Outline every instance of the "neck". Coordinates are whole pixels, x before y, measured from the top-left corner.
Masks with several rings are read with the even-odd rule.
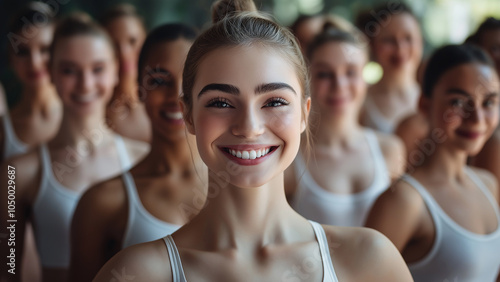
[[[142,166],[148,174],[159,175],[172,172],[183,172],[196,170],[200,174],[204,169],[204,165],[198,153],[196,144],[195,137],[186,133],[186,138],[181,138],[174,140],[166,140],[153,132],[151,147],[149,154],[145,158],[138,167],[140,171]]]
[[[129,78],[123,78],[117,86],[114,91],[112,101],[114,101],[117,99],[122,102],[129,105],[132,104],[139,102],[139,100],[137,90],[137,85],[136,81]]]
[[[91,114],[84,116],[78,115],[67,109],[64,109],[63,116],[59,131],[51,142],[53,144],[75,146],[79,145],[83,142],[92,148],[98,147],[106,137],[114,133],[105,125],[104,111],[97,111]]]
[[[452,148],[443,144],[436,146],[436,151],[425,159],[422,165],[426,170],[432,171],[433,174],[437,175],[441,175],[452,181],[457,179],[461,179],[464,175],[464,169],[466,166],[467,158],[467,154],[464,152],[458,152],[453,148]]]
[[[403,70],[399,72],[397,71],[386,73],[385,72],[381,79],[376,85],[385,89],[389,92],[390,91],[407,91],[407,89],[415,87],[418,83],[416,79],[416,72],[411,70]]]
[[[283,240],[286,235],[284,226],[292,224],[291,219],[300,219],[299,215],[293,211],[286,201],[284,190],[284,178],[282,172],[272,180],[261,187],[247,188],[235,187],[227,183],[226,179],[211,171],[209,171],[209,189],[206,206],[195,219],[197,223],[210,227],[205,236],[208,245],[213,246],[218,249],[234,248],[252,253],[260,247],[269,243]]]
[[[355,116],[347,116],[336,118],[331,118],[328,120],[320,120],[319,114],[310,118],[311,134],[313,145],[327,146],[329,147],[339,145],[345,145],[351,143],[351,140],[356,139],[359,134],[362,130],[362,128],[357,120]]]

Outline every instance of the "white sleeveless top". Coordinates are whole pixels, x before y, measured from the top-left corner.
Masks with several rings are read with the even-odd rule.
[[[71,190],[65,187],[57,181],[54,175],[50,158],[49,151],[44,143],[40,148],[42,164],[42,173],[40,187],[33,206],[33,220],[35,232],[35,239],[42,266],[49,268],[68,268],[70,261],[70,230],[72,217],[82,193]],[[115,139],[116,147],[120,161],[123,170],[129,170],[131,163],[123,139],[116,134]]]
[[[122,247],[125,248],[131,245],[147,242],[159,239],[174,232],[182,226],[162,221],[150,214],[144,207],[137,192],[137,189],[132,176],[129,172],[125,172],[122,176],[126,188],[128,200],[128,218],[127,225]]]
[[[372,183],[367,189],[361,192],[353,194],[339,194],[333,193],[324,189],[318,185],[309,172],[303,159],[300,152],[297,155],[295,162],[295,174],[297,178],[297,190],[292,201],[292,207],[300,214],[306,218],[323,224],[341,226],[363,226],[371,207],[380,194],[386,190],[390,185],[390,176],[375,133],[369,129],[365,129],[365,136],[369,146],[375,169],[374,176]]]
[[[391,134],[396,130],[396,124],[384,116],[374,102],[373,98],[369,95],[367,95],[364,105],[365,110],[365,114],[363,122],[365,126],[369,127],[376,130],[384,133]]]
[[[484,235],[474,233],[462,227],[454,221],[445,213],[427,190],[415,179],[409,175],[405,175],[401,178],[415,188],[421,195],[433,219],[435,231],[435,240],[431,249],[427,255],[417,262],[408,264],[411,274],[416,282],[423,281],[439,281],[494,282],[499,274],[500,268],[500,215],[498,204],[494,199],[494,197],[488,189],[471,169],[467,168],[466,173],[485,195],[493,206],[498,222],[498,227],[494,232]]]
[[[27,153],[29,149],[28,145],[27,145],[18,139],[13,128],[8,111],[6,111],[2,119],[4,133],[3,156],[2,160],[5,160],[11,157]]]
[[[315,222],[309,221],[312,226],[317,240],[319,245],[323,269],[323,282],[338,282],[338,280],[332,263],[331,256],[329,251],[328,242],[323,227],[319,224]],[[181,261],[179,253],[174,241],[170,234],[163,238],[166,245],[168,253],[173,277],[172,282],[187,282],[184,271]]]

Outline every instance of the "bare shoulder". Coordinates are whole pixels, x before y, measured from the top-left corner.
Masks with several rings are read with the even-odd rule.
[[[168,253],[165,245],[162,239],[155,241],[134,245],[122,250],[106,263],[101,269],[93,281],[95,282],[122,281],[149,281],[153,282],[158,281],[172,281],[172,275]]]
[[[475,173],[479,178],[491,192],[494,196],[498,203],[499,201],[500,203],[500,193],[498,185],[498,182],[496,178],[492,173],[487,170],[480,168],[474,167],[470,167]]]
[[[381,233],[373,229],[358,227],[346,227],[324,226],[330,249],[330,254],[337,274],[340,281],[412,281],[409,271],[403,259],[398,251],[388,238]]]
[[[374,131],[376,136],[383,155],[385,159],[388,169],[392,178],[394,179],[400,176],[404,171],[406,156],[406,151],[405,146],[402,140],[397,136],[376,131]]]
[[[404,118],[398,125],[396,129],[396,133],[403,132],[413,132],[417,134],[418,136],[427,134],[428,128],[428,124],[427,120],[423,114],[419,112],[417,112]]]
[[[122,137],[124,141],[127,151],[131,157],[133,163],[136,163],[145,157],[145,155],[149,152],[150,148],[149,144],[145,142],[132,139],[126,137]]]

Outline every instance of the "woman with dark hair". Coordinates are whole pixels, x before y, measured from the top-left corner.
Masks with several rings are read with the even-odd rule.
[[[83,195],[75,212],[72,227],[72,255],[70,271],[70,281],[91,281],[100,268],[114,255],[124,247],[155,240],[172,233],[192,218],[204,204],[193,206],[193,197],[201,196],[203,202],[206,194],[206,169],[196,150],[196,143],[193,136],[186,133],[178,98],[181,91],[182,79],[182,72],[186,55],[197,34],[195,30],[183,24],[165,24],[154,29],[147,37],[139,57],[139,79],[148,82],[149,87],[144,90],[144,103],[153,128],[151,150],[144,160],[127,172],[120,176],[101,183],[90,189]]]
[[[52,80],[63,105],[63,119],[57,134],[49,142],[26,154],[15,157],[2,167],[6,171],[12,171],[12,167],[17,168],[15,185],[16,215],[16,238],[24,238],[24,224],[32,221],[35,232],[36,243],[42,266],[43,281],[67,281],[67,275],[70,259],[70,226],[73,213],[81,194],[92,185],[119,174],[128,169],[148,151],[140,142],[125,139],[112,132],[105,124],[105,107],[111,96],[118,79],[117,70],[117,59],[112,41],[104,30],[86,14],[76,14],[61,21],[55,30],[53,42],[50,49],[50,68]],[[9,195],[6,188],[0,195],[0,208],[6,212]],[[17,281],[20,277],[3,270],[0,275],[1,281]],[[16,241],[16,258],[21,261],[23,248],[22,241]],[[5,244],[0,244],[0,253],[7,254],[9,247]],[[4,184],[13,179],[5,174],[1,177]],[[7,213],[0,213],[0,221],[7,222]],[[6,265],[7,256],[1,256],[0,263]]]
[[[100,19],[101,25],[107,30],[115,45],[118,54],[119,62],[119,82],[114,91],[113,96],[107,107],[107,111],[106,116],[108,124],[113,130],[123,136],[149,143],[151,138],[151,126],[139,93],[138,92],[138,87],[145,87],[144,82],[138,80],[137,68],[139,53],[147,33],[145,25],[142,18],[133,5],[127,4],[120,4],[110,8],[104,13]]]
[[[500,90],[499,78],[489,57],[480,49],[471,45],[448,45],[437,50],[430,59],[424,75],[423,94],[420,103],[421,112],[426,115],[430,129],[427,138],[430,142],[428,154],[421,159],[421,163],[384,193],[376,202],[368,218],[366,226],[377,230],[389,237],[402,254],[408,265],[415,281],[476,281],[493,282],[498,277],[500,266],[500,214],[499,210],[500,194],[498,183],[493,175],[487,171],[467,166],[467,156],[477,154],[498,125]]]

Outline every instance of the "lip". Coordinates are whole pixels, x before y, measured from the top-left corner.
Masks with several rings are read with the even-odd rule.
[[[172,124],[179,125],[183,125],[184,123],[184,121],[182,117],[182,112],[174,110],[161,110],[160,113],[160,117],[167,122]]]
[[[478,138],[483,134],[480,132],[476,131],[460,130],[456,130],[456,134],[461,137],[464,138],[473,140]]]
[[[42,78],[45,74],[45,72],[43,71],[32,71],[28,73],[28,76],[29,78],[34,80]]]
[[[92,103],[99,99],[99,95],[87,95],[83,96],[77,95],[73,95],[72,97],[71,95],[71,100],[75,103],[82,105],[87,105]]]
[[[346,97],[337,97],[339,98],[335,98],[327,99],[326,102],[327,105],[336,107],[341,106],[348,103],[347,102],[350,100]]]
[[[263,162],[269,158],[280,146],[278,145],[274,145],[252,144],[243,144],[239,145],[235,145],[219,146],[219,149],[227,158],[240,165],[247,166],[257,165]],[[270,151],[264,156],[254,159],[242,159],[234,156],[228,152],[228,150],[243,151],[248,151],[255,150],[264,149],[266,148],[270,148]]]

